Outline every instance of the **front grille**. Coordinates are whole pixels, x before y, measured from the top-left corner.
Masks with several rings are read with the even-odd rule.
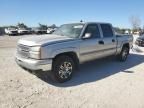
[[[28,31],[22,31],[22,33],[28,33]]]
[[[29,50],[30,52],[30,47],[27,47],[29,46],[19,44],[18,47],[19,49],[20,47],[20,50],[28,52]]]
[[[19,44],[21,45],[18,45],[17,50],[18,55],[22,57],[29,58],[29,55],[30,47],[23,45]]]
[[[16,31],[10,31],[15,34],[18,32]]]

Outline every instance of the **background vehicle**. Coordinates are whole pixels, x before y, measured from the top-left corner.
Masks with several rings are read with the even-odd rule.
[[[47,29],[43,29],[38,27],[39,28],[36,28],[33,30],[35,34],[46,34],[47,33]]]
[[[129,51],[132,46],[133,41],[133,37],[130,35],[115,35],[115,33],[111,24],[107,23],[98,23],[90,22],[88,23],[81,23],[67,24],[63,25],[59,28],[51,35],[47,35],[43,37],[39,36],[36,36],[24,38],[19,40],[17,49],[16,62],[22,67],[26,68],[30,70],[44,70],[42,71],[52,70],[52,75],[54,76],[53,78],[60,82],[64,82],[68,80],[72,77],[73,73],[80,63],[81,63],[92,60],[114,55],[115,56],[121,61],[126,61],[128,54],[129,56]]]
[[[52,28],[48,28],[47,30],[47,34],[50,34],[54,32],[56,30]]]
[[[140,36],[136,39],[136,40],[134,44],[134,49],[136,49],[136,50],[144,52],[144,35]]]
[[[16,27],[7,27],[9,28],[5,28],[5,33],[8,35],[17,35],[18,33],[18,31]]]
[[[31,32],[31,30],[27,28],[18,28],[18,34],[22,35],[25,34],[30,34]]]
[[[39,23],[39,27],[38,27],[33,30],[35,34],[47,34],[47,27],[48,29],[47,25],[44,25]]]

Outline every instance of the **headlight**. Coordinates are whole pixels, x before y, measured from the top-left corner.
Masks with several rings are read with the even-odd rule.
[[[30,58],[39,59],[41,59],[41,47],[39,46],[35,46],[37,47],[31,47],[30,50],[29,54]]]
[[[41,48],[40,46],[34,46],[36,47],[32,47],[31,46],[30,51],[38,52],[42,49]]]

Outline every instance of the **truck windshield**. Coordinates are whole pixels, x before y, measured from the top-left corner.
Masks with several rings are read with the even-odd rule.
[[[60,26],[53,34],[62,36],[66,36],[72,38],[78,38],[79,37],[84,26],[84,24],[67,24]]]

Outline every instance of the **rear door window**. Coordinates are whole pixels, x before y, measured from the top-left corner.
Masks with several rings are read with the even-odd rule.
[[[114,33],[113,35],[112,27],[108,24],[101,24],[100,23],[103,34],[103,36],[107,38],[108,37],[113,37]]]

